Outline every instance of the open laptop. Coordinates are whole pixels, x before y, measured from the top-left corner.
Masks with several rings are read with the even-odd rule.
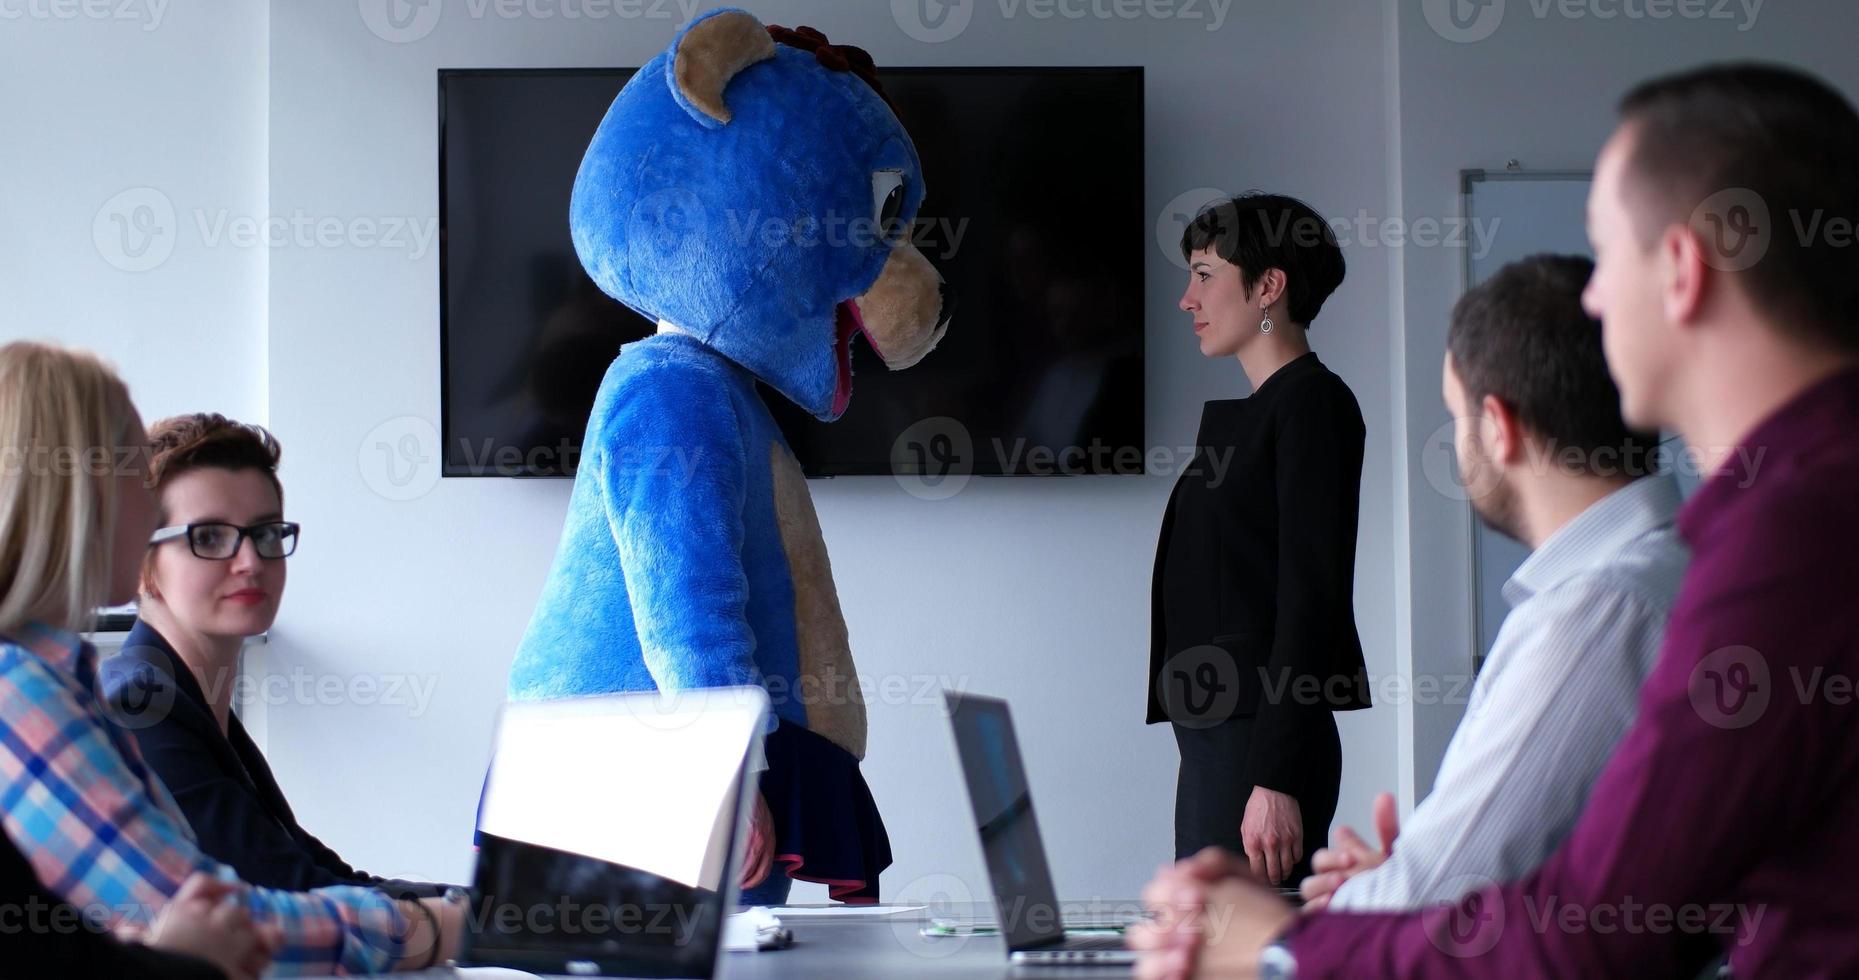
[[[471,912],[461,961],[467,965],[508,967],[544,975],[694,978],[714,976],[725,918],[737,900],[739,834],[755,792],[747,768],[753,740],[761,736],[769,702],[763,689],[751,687],[617,695],[506,704],[478,816],[479,846]]]
[[[995,897],[1000,930],[1015,964],[1070,966],[1089,964],[1133,965],[1137,954],[1125,947],[1121,935],[1067,935],[1039,831],[1019,748],[1006,701],[970,694],[944,692],[955,743]]]

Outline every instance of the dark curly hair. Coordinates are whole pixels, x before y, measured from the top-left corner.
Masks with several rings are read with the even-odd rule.
[[[237,422],[217,413],[194,413],[161,419],[148,427],[151,446],[148,481],[157,498],[169,483],[183,473],[204,468],[214,468],[234,471],[257,470],[267,477],[282,504],[283,492],[277,473],[282,448],[268,430],[255,424]],[[149,588],[153,554],[152,550],[143,562],[142,587],[145,593]],[[162,521],[167,521],[166,509],[162,507]]]

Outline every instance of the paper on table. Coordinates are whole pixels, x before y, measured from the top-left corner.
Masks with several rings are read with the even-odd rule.
[[[822,906],[783,906],[769,908],[773,914],[781,918],[797,917],[880,916],[919,910],[928,907],[920,905],[885,905],[881,904],[859,905],[850,905],[841,904]]]
[[[766,907],[759,906],[726,916],[722,948],[727,951],[744,951],[753,952],[765,949],[781,948],[791,942],[791,934],[786,931],[778,918]]]

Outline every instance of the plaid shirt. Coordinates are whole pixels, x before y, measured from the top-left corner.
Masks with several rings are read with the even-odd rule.
[[[104,925],[132,934],[144,929],[193,872],[231,879],[233,871],[199,850],[190,826],[160,781],[145,765],[130,735],[108,720],[96,689],[97,658],[94,648],[69,632],[29,623],[17,636],[0,638],[0,806],[5,830],[30,858],[36,874],[48,888]],[[382,973],[401,958],[408,924],[388,895],[365,887],[330,887],[305,893],[248,887],[244,896],[254,921],[276,925],[284,936],[274,964],[279,974]]]

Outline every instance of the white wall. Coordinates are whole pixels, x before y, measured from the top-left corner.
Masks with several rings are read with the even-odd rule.
[[[268,750],[304,821],[358,863],[383,873],[467,874],[466,844],[490,726],[509,662],[549,563],[569,489],[565,482],[445,480],[410,502],[377,495],[379,425],[433,425],[438,405],[437,258],[358,248],[281,249],[271,257],[270,416],[285,444],[292,513],[309,528],[270,653],[277,671],[407,674],[438,681],[425,713],[356,704],[273,708]],[[904,693],[873,704],[867,774],[892,834],[898,862],[884,881],[893,895],[956,878],[986,892],[933,681],[1004,695],[1014,700],[1061,890],[1068,895],[1133,896],[1171,849],[1174,746],[1166,727],[1143,727],[1148,579],[1168,479],[977,480],[945,502],[916,500],[887,477],[812,483],[861,672]],[[871,50],[880,64],[1145,64],[1150,214],[1192,187],[1266,187],[1308,196],[1321,211],[1386,213],[1380,105],[1361,95],[1381,88],[1381,12],[1367,4],[1267,3],[1209,33],[1202,23],[1002,19],[999,6],[980,3],[965,34],[944,44],[911,40],[882,3],[754,3],[768,23],[810,24]],[[635,65],[670,40],[675,22],[473,17],[467,4],[448,4],[429,34],[397,44],[373,34],[353,4],[275,3],[271,17],[270,190],[274,213],[431,220],[436,214],[435,72],[439,67]],[[1174,303],[1184,281],[1159,246],[1149,247],[1149,440],[1158,446],[1191,443],[1202,400],[1245,393],[1238,366],[1205,363]],[[1378,421],[1390,406],[1386,258],[1352,251],[1349,281],[1325,311],[1316,343]],[[1391,670],[1391,506],[1371,489],[1362,520],[1359,607],[1373,671]],[[1353,813],[1392,767],[1392,716],[1379,711],[1346,719]],[[1370,446],[1367,485],[1388,486],[1391,449],[1383,430]],[[1308,140],[1284,119],[1323,119],[1340,140]],[[1351,51],[1326,63],[1319,85],[1306,84],[1310,51]]]
[[[124,366],[148,415],[205,407],[271,422],[283,440],[291,513],[309,528],[266,665],[289,697],[269,709],[268,751],[303,821],[354,862],[382,874],[465,877],[471,813],[505,669],[545,573],[567,499],[567,483],[436,479],[434,468],[387,468],[403,436],[429,438],[438,403],[436,253],[364,242],[359,228],[436,221],[435,71],[441,67],[638,65],[669,41],[672,21],[497,16],[499,4],[448,0],[399,32],[376,19],[382,2],[172,0],[153,31],[115,20],[0,19],[0,110],[11,138],[0,146],[0,294],[6,335],[46,335],[99,347]],[[1462,672],[1470,651],[1464,507],[1431,488],[1421,455],[1444,416],[1436,395],[1445,316],[1458,290],[1459,253],[1446,248],[1389,245],[1387,219],[1454,216],[1458,170],[1473,166],[1586,167],[1611,124],[1611,102],[1631,80],[1672,66],[1743,53],[1798,60],[1854,90],[1855,68],[1839,54],[1850,16],[1840,2],[1763,6],[1754,25],[1537,19],[1522,0],[1488,39],[1454,44],[1428,25],[1420,1],[1270,0],[1233,6],[1217,33],[1203,21],[1034,18],[1038,3],[973,2],[973,23],[947,43],[913,41],[880,1],[750,3],[768,22],[808,23],[872,51],[880,64],[1141,64],[1147,67],[1148,209],[1155,215],[1192,188],[1268,188],[1306,196],[1323,214],[1352,221],[1349,278],[1317,324],[1316,347],[1357,392],[1369,424],[1356,605],[1372,675]],[[1166,729],[1141,725],[1149,567],[1167,479],[976,480],[950,501],[918,501],[884,478],[813,483],[861,671],[913,689],[936,677],[1013,699],[1061,891],[1070,896],[1131,897],[1169,850],[1174,750]],[[962,880],[978,896],[986,890],[935,701],[873,705],[869,776],[899,857],[885,884],[893,896]],[[1190,442],[1202,400],[1245,393],[1236,368],[1200,359],[1174,306],[1180,276],[1159,245],[1149,249],[1148,440],[1158,447]],[[1346,770],[1339,819],[1363,825],[1374,790],[1428,785],[1455,709],[1388,702],[1343,718]],[[93,218],[119,190],[155,186],[177,209],[173,255],[149,272],[93,241]],[[206,237],[221,216],[283,219],[272,247]],[[413,681],[431,701],[377,686]],[[524,0],[532,12],[582,5]]]
[[[80,4],[33,4],[0,2],[0,171],[0,340],[47,339],[93,348],[119,367],[146,418],[209,407],[242,418],[265,420],[265,250],[238,246],[212,231],[265,214],[268,11],[264,3],[155,1],[88,5],[107,17],[89,17]]]

